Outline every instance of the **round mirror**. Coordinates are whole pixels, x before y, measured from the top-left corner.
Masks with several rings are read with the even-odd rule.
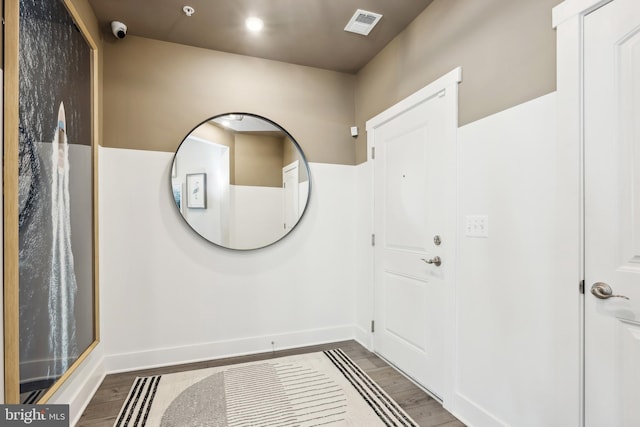
[[[277,242],[289,233],[299,221],[307,207],[311,188],[309,168],[300,146],[288,132],[272,121],[254,114],[240,113],[230,113],[210,118],[198,125],[183,139],[174,156],[171,174],[171,188],[177,208],[188,225],[203,238],[219,246],[237,250],[248,250],[261,248]]]

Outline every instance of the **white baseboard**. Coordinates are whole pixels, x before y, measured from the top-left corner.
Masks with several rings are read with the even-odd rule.
[[[162,348],[137,352],[109,355],[104,357],[107,374],[188,363],[274,351],[355,339],[357,334],[355,325],[346,325],[330,328],[299,331],[284,334],[252,337],[167,348]]]
[[[102,349],[99,345],[88,355],[83,364],[76,369],[73,373],[61,386],[47,402],[53,404],[69,404],[69,412],[70,426],[75,426],[79,420],[82,414],[102,382],[106,374]]]
[[[373,351],[373,337],[371,333],[365,329],[358,325],[353,327],[354,331],[354,339],[369,351]]]
[[[472,425],[468,420],[473,420],[475,425],[481,425],[489,427],[506,427],[508,424],[499,419],[490,412],[460,393],[456,392],[451,402],[444,402],[443,406],[466,425]]]

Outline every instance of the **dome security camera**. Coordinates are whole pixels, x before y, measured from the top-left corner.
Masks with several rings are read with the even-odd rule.
[[[124,39],[127,33],[127,27],[124,23],[117,21],[113,21],[112,20],[111,25],[112,32],[116,38],[120,39]]]

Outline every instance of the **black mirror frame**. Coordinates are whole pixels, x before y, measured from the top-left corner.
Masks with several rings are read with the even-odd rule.
[[[182,140],[178,146],[172,158],[171,167],[168,174],[169,180],[169,189],[172,194],[173,177],[171,171],[176,161],[176,157],[182,145],[196,129],[204,124],[221,117],[233,115],[240,115],[253,117],[265,121],[281,131],[287,137],[294,146],[298,153],[304,165],[308,178],[308,193],[306,202],[303,210],[294,226],[286,233],[279,238],[268,244],[252,248],[235,248],[223,245],[208,239],[199,232],[189,223],[180,210],[176,203],[172,203],[180,217],[188,227],[197,235],[204,240],[218,247],[229,250],[239,252],[244,252],[255,251],[267,248],[276,244],[288,236],[296,229],[303,219],[309,207],[312,193],[312,177],[309,165],[304,152],[295,138],[285,129],[280,125],[272,120],[260,115],[254,113],[240,112],[226,112],[212,116],[200,122],[191,129]]]

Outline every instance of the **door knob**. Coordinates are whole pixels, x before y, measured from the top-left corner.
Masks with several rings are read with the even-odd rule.
[[[441,258],[438,256],[433,257],[435,258],[430,259],[426,259],[422,258],[423,261],[428,264],[433,264],[436,266],[440,266],[442,261],[441,262]]]
[[[613,291],[609,285],[603,282],[597,282],[592,285],[591,289],[591,293],[595,296],[600,299],[621,298],[629,300],[629,298],[625,296],[621,295],[613,295]]]

